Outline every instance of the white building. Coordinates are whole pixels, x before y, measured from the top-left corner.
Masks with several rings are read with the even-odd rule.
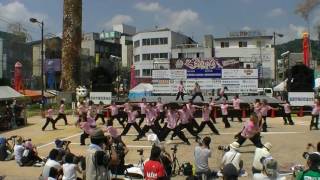
[[[273,42],[273,36],[269,36],[265,35],[258,31],[242,31],[240,32],[234,32],[230,33],[228,37],[216,38],[214,39],[215,57],[220,58],[239,58],[240,62],[243,68],[259,68],[259,72],[260,79],[269,79],[271,80],[275,78],[275,72],[274,49],[272,46]]]
[[[139,32],[133,36],[133,63],[135,67],[135,71],[137,80],[141,82],[142,81],[151,81],[152,70],[156,66],[160,64],[161,68],[169,69],[170,64],[170,60],[172,57],[172,49],[178,45],[185,44],[191,44],[195,42],[189,37],[180,33],[172,31],[166,28],[164,29],[158,29],[150,31]]]

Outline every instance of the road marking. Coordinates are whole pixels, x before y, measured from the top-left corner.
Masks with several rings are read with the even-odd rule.
[[[79,134],[75,134],[71,136],[64,138],[60,139],[62,140],[65,140],[70,139],[77,136],[79,136],[83,133],[77,133]],[[50,143],[45,144],[37,147],[37,149],[38,149],[48,146],[52,144],[54,144],[54,142],[50,142]]]
[[[137,145],[127,145],[127,147],[132,148],[150,148],[153,146],[149,146]],[[70,144],[80,145],[80,143],[72,143]]]

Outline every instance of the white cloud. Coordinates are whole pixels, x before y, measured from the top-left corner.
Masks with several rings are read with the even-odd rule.
[[[248,26],[245,26],[241,29],[244,31],[250,31],[252,29]]]
[[[133,22],[133,18],[131,16],[120,14],[116,15],[114,17],[104,24],[106,28],[112,28],[113,25],[124,23],[129,23]]]
[[[168,25],[172,30],[182,30],[186,28],[191,25],[197,25],[201,22],[200,21],[198,13],[193,11],[189,9],[185,9],[187,10],[183,10],[171,13],[169,16],[169,20]]]
[[[267,17],[276,17],[280,16],[285,15],[286,12],[281,8],[275,8],[271,10],[267,13]]]
[[[271,35],[273,35],[273,32],[277,32],[278,33],[283,34],[283,37],[277,37],[276,40],[276,44],[279,44],[294,40],[295,39],[301,39],[302,37],[302,33],[306,31],[307,28],[306,27],[293,24],[289,24],[289,25],[284,27],[278,28],[269,28],[266,30],[266,34]],[[312,39],[314,39],[314,36],[311,36]]]
[[[141,11],[148,12],[158,12],[164,10],[164,8],[157,2],[152,2],[148,3],[144,2],[141,2],[137,3],[134,7],[137,9]]]

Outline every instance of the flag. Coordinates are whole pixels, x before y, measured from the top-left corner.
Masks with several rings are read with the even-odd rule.
[[[310,66],[310,62],[309,60],[310,56],[309,51],[310,53],[309,48],[310,48],[309,43],[309,34],[305,32],[304,34],[303,32],[303,44],[302,42],[303,46],[303,60],[304,66],[305,64],[308,68]]]
[[[135,76],[135,68],[133,64],[130,68],[130,89],[134,88],[136,85],[137,84]]]

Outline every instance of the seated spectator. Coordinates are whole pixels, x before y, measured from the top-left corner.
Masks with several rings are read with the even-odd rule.
[[[318,152],[314,152],[316,153],[311,153],[308,155],[307,164],[307,169],[303,171],[297,172],[294,173],[294,176],[296,176],[296,180],[313,180],[320,179],[320,168],[319,170],[320,164],[320,153]]]
[[[63,171],[63,175],[62,180],[76,180],[77,178],[77,174],[76,172],[82,173],[81,172],[77,164],[74,164],[73,159],[74,161],[74,155],[73,155],[70,153],[69,153],[65,155],[65,162],[62,166]]]
[[[268,142],[263,145],[263,148],[256,148],[253,161],[252,173],[254,174],[255,173],[261,173],[261,172],[263,169],[263,165],[261,161],[262,158],[265,158],[271,156],[270,150],[272,147],[272,145]]]
[[[59,153],[60,152],[56,149],[52,149],[49,154],[48,160],[47,161],[43,169],[41,177],[44,179],[48,178],[49,176],[50,169],[53,167],[54,168],[59,172],[60,172],[62,168],[60,164],[57,160]]]
[[[49,171],[49,175],[47,179],[45,180],[58,180],[59,178],[59,173],[57,169],[53,167],[51,167]]]
[[[151,150],[150,160],[145,163],[144,166],[144,176],[145,180],[158,180],[165,179],[166,175],[164,166],[161,164],[160,159],[161,150],[160,147],[157,146],[153,146]]]
[[[241,170],[243,166],[243,161],[241,159],[241,153],[239,152],[239,148],[240,146],[238,142],[234,142],[229,145],[229,151],[226,152],[223,157],[221,165],[222,168],[228,164],[231,163],[237,170],[240,175],[241,171]]]
[[[197,176],[202,176],[203,174],[207,177],[209,178],[214,177],[216,176],[216,172],[210,170],[208,163],[208,160],[211,156],[211,152],[210,147],[211,139],[210,137],[207,137],[203,138],[202,142],[200,145],[195,147],[194,155],[195,159],[195,171]]]
[[[223,176],[223,180],[236,180],[238,179],[238,175],[239,175],[238,171],[235,167],[234,165],[229,163],[230,164],[225,165],[223,168],[223,173],[222,171]]]
[[[58,139],[55,140],[55,146],[56,144],[55,150],[56,148],[59,152],[58,160],[59,162],[64,161],[64,158],[65,154],[70,153],[69,144],[72,142],[68,141],[65,141]]]
[[[253,176],[253,180],[284,180],[287,178],[279,176],[278,169],[278,164],[276,160],[271,158],[265,158],[261,161],[263,161],[263,171],[260,173],[255,173]]]
[[[23,141],[22,137],[18,137],[16,143],[14,147],[14,153],[15,159],[18,165],[21,166],[22,166],[21,158],[22,158],[23,153],[25,149],[23,145]]]
[[[13,159],[14,157],[14,153],[13,155],[12,149],[10,145],[7,141],[6,138],[2,137],[0,137],[0,161],[8,161]]]
[[[41,163],[42,161],[42,160],[38,155],[36,148],[32,145],[31,141],[26,141],[24,145],[25,147],[25,148],[22,155],[21,160],[22,166],[31,166],[35,164],[36,163]]]

